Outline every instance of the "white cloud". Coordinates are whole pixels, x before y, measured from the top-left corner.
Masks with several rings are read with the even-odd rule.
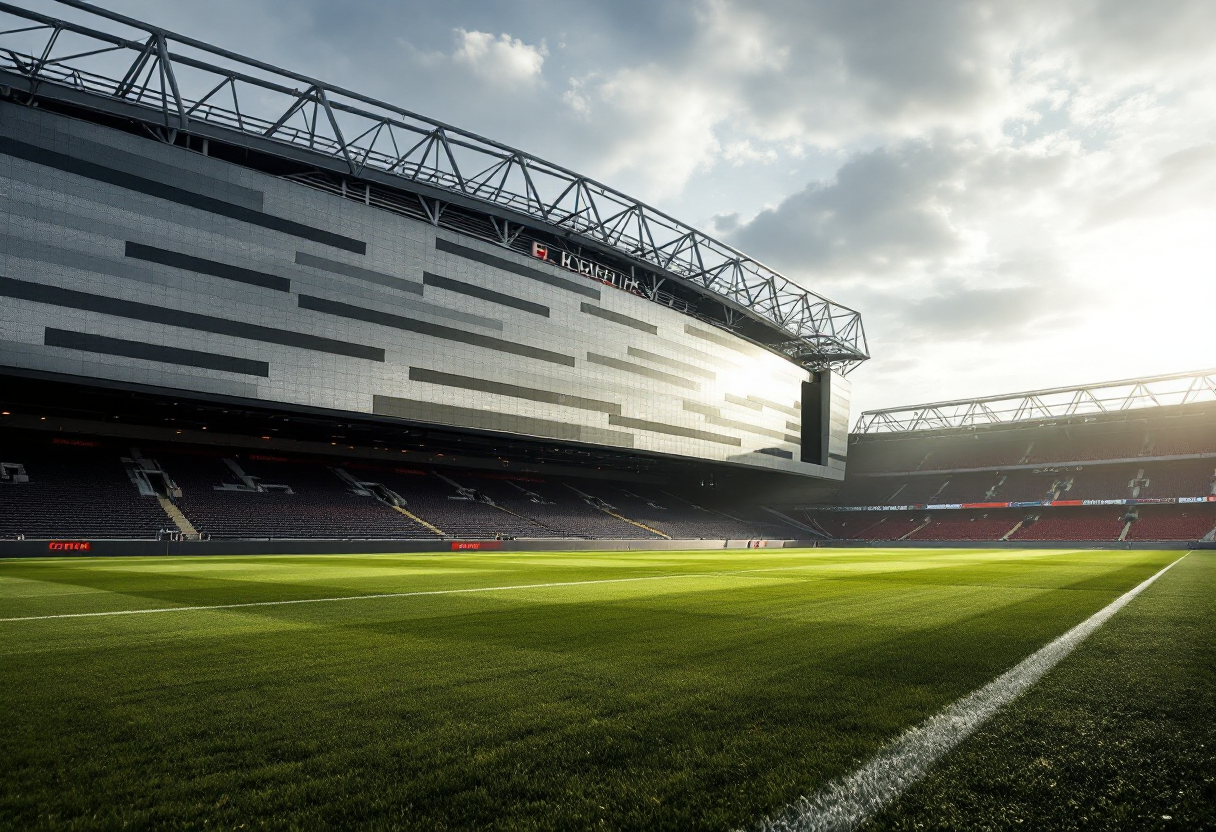
[[[467,67],[484,79],[509,85],[516,85],[533,82],[541,76],[543,65],[548,52],[543,40],[539,46],[530,45],[505,33],[495,36],[486,32],[456,29],[457,46],[452,55],[454,61]]]

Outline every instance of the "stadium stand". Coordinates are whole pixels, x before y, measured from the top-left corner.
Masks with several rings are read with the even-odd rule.
[[[57,444],[36,444],[25,442],[0,446],[0,461],[6,463],[6,476],[0,480],[0,538],[152,538],[172,524],[154,495],[143,495],[127,475],[121,460],[124,450],[84,440],[59,440]]]
[[[1216,530],[1216,507],[1197,506],[1180,508],[1147,506],[1138,508],[1138,518],[1131,526],[1126,539],[1133,540],[1199,540]]]
[[[358,494],[328,466],[261,455],[223,457],[157,452],[155,457],[181,488],[181,496],[175,501],[199,533],[218,539],[261,539],[370,538],[434,539],[437,535],[399,513],[369,493]]]
[[[1211,515],[1216,509],[1195,501],[1216,500],[1216,407],[1203,403],[978,427],[926,429],[851,435],[848,475],[841,489],[825,504],[851,509],[833,512],[815,511],[815,506],[802,506],[809,521],[830,535],[844,539],[973,540],[1199,540],[1212,533]],[[862,511],[867,506],[914,507],[922,512]],[[1119,502],[1106,506],[1091,505],[1103,501]]]
[[[986,512],[950,511],[931,514],[930,523],[909,535],[909,540],[937,540],[988,541],[999,540],[1012,531],[1021,519],[1020,513],[1007,511],[990,513]]]
[[[1126,508],[1081,508],[1059,509],[1053,512],[1045,511],[1030,519],[1010,538],[1014,540],[1104,541],[1119,540],[1126,524]]]

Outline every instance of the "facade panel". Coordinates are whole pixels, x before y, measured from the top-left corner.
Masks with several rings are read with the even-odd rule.
[[[768,350],[661,305],[498,246],[195,153],[35,109],[3,103],[0,107],[0,296],[0,365],[487,430],[501,431],[836,478],[843,474],[848,412],[847,381],[833,376],[829,465],[800,461],[801,385],[809,373]]]

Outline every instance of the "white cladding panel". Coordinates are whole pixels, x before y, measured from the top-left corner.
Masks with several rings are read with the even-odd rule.
[[[194,153],[46,112],[0,104],[0,365],[616,447],[840,478],[847,441],[848,382],[834,374],[831,391],[829,467],[800,462],[801,391],[808,372],[749,342],[645,299],[488,243]]]

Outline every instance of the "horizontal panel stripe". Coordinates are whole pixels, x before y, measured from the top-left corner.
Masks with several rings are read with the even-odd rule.
[[[659,331],[656,326],[631,318],[627,316],[583,301],[580,306],[582,312],[653,335]]]
[[[52,141],[75,158],[79,158],[142,177],[218,198],[259,211],[264,208],[264,195],[261,191],[241,186],[227,180],[174,164],[157,161],[149,156],[150,148],[140,148],[140,153],[128,152],[108,144],[92,141],[74,133],[75,123],[56,126],[56,134]],[[20,131],[27,136],[33,125],[26,123]],[[54,150],[51,142],[37,141],[38,145]],[[58,129],[65,129],[72,133],[60,133]],[[225,163],[217,162],[217,167]]]
[[[591,399],[560,393],[436,371],[417,367],[410,367],[409,372],[410,380],[482,392],[598,412],[619,414],[622,408],[619,404]]]
[[[437,237],[436,242],[437,250],[497,268],[521,276],[541,282],[547,285],[599,300],[601,296],[599,290],[564,278],[468,247]]]
[[[722,427],[732,428],[741,431],[780,440],[788,440],[787,436],[780,431],[753,425],[748,423],[724,418],[716,413],[709,412],[712,408],[698,406],[687,401],[683,404],[685,410],[702,414],[707,423]]]
[[[720,412],[719,408],[714,407],[697,402],[685,400],[683,402],[683,409],[687,411],[709,416],[719,416]]]
[[[801,446],[801,438],[797,436],[786,434],[783,438],[785,442]]]
[[[728,357],[718,350],[716,354],[708,353],[690,346],[685,343],[658,337],[653,342],[656,346],[667,348],[671,353],[680,355],[689,358],[693,358],[722,369],[729,370],[739,370],[739,363],[730,359],[739,357],[733,354]]]
[[[590,362],[643,376],[689,390],[700,391],[700,385],[678,376],[617,359],[589,352],[586,359]]]
[[[366,254],[365,242],[280,217],[128,173],[5,137],[0,137],[0,153],[83,177],[236,220],[359,254]]]
[[[796,422],[786,421],[785,426],[787,430],[796,431],[801,431],[801,425]]]
[[[373,412],[377,414],[433,424],[489,430],[620,447],[633,447],[633,436],[629,433],[529,417],[381,395],[373,395]]]
[[[829,459],[835,460],[841,462],[847,462],[847,456],[839,454],[831,451],[828,455]]]
[[[711,380],[716,379],[716,373],[684,362],[634,347],[629,347],[626,352],[631,356],[676,369]]]
[[[545,317],[550,317],[550,309],[545,306],[498,292],[482,287],[451,279],[425,271],[423,277],[423,284],[494,303]]]
[[[44,334],[44,345],[95,353],[114,355],[147,360],[174,365],[196,367],[268,378],[268,362],[179,348],[151,344],[51,328],[46,328]]]
[[[317,336],[241,322],[159,306],[106,297],[78,291],[0,276],[0,296],[155,323],[322,352],[384,362],[384,350]]]
[[[422,296],[423,292],[423,284],[357,266],[327,259],[298,250],[295,254],[295,262],[298,264],[339,274],[393,289]]]
[[[729,403],[751,409],[757,411],[762,411],[763,405],[735,395],[727,393],[724,398]]]
[[[704,330],[694,326],[686,324],[684,328],[685,333],[701,339],[708,341],[744,354],[752,356],[765,351],[731,335]]]
[[[776,448],[760,448],[755,452],[787,459],[793,459],[793,453],[787,450]]]
[[[459,342],[500,352],[518,355],[565,366],[576,366],[574,357],[543,349],[427,322],[415,320],[392,314],[308,295],[300,294],[298,298],[298,306],[302,308],[371,323],[451,341]]]
[[[741,440],[738,438],[695,429],[621,416],[609,415],[609,424],[619,426],[718,443],[733,446],[741,446]]]
[[[747,399],[755,403],[773,409],[791,416],[797,417],[801,417],[801,411],[797,408],[781,404],[752,395],[748,395]]]
[[[125,253],[127,257],[218,277],[237,282],[284,292],[290,291],[290,283],[288,279],[251,270],[211,260],[162,249],[126,240]]]

